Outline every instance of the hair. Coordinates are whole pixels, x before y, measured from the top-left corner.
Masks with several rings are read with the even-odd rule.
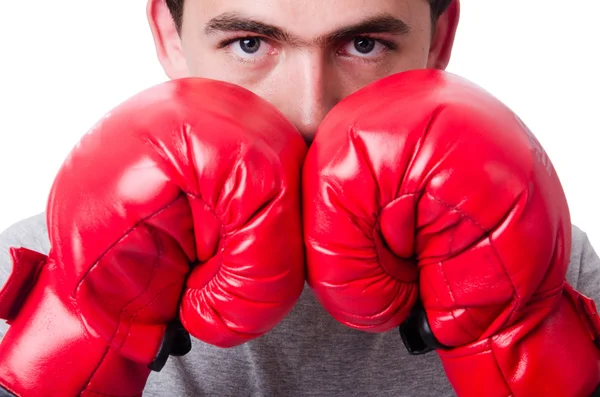
[[[178,32],[182,31],[181,30],[183,16],[184,2],[186,0],[165,0],[168,7],[175,23]],[[431,16],[434,27],[438,19],[447,9],[453,0],[429,0],[430,5],[431,9]]]
[[[165,0],[176,26],[178,32],[181,32],[182,20],[183,18],[184,0]]]
[[[453,0],[429,0],[431,12],[432,23],[435,28],[437,21],[442,14],[446,11],[451,4]]]

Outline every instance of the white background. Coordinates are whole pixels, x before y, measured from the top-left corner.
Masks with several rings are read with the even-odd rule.
[[[137,92],[166,79],[156,60],[149,30],[145,18],[145,0],[51,0],[5,1],[0,6],[0,231],[19,220],[44,210],[47,195],[54,176],[64,158],[82,134],[110,109]],[[587,232],[595,247],[600,247],[600,103],[599,34],[596,25],[600,7],[598,0],[463,0],[461,21],[450,71],[460,74],[483,86],[514,109],[531,128],[548,152],[560,175],[569,199],[573,222]]]

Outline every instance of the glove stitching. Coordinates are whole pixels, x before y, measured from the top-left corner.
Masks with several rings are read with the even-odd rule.
[[[483,233],[482,237],[477,240],[478,242],[487,239],[490,247],[501,266],[500,266],[506,277],[510,282],[513,292],[513,296],[516,300],[515,305],[511,308],[510,313],[507,318],[507,324],[514,315],[517,307],[520,307],[520,297],[518,294],[516,286],[513,279],[507,271],[506,267],[497,251],[497,250],[490,236],[490,231],[486,230],[479,222],[456,206],[446,202],[427,191],[426,194],[431,198],[449,209],[456,211],[459,214],[466,220],[478,227]],[[469,308],[466,308],[465,312],[469,315],[474,323],[478,325],[470,312]],[[447,254],[453,257],[460,254],[460,252],[452,255],[454,253],[449,253]],[[522,197],[522,193],[517,196]],[[469,245],[473,247],[473,244]]]
[[[156,250],[156,254],[152,266],[151,275],[142,291],[134,297],[126,304],[122,308],[119,314],[119,323],[109,341],[109,346],[116,337],[118,332],[121,328],[121,323],[125,322],[125,330],[127,330],[127,335],[129,335],[131,331],[131,327],[135,316],[135,313],[129,315],[122,319],[128,309],[135,301],[146,293],[150,285],[154,280],[159,259],[164,252],[160,243],[156,236],[154,228],[148,226],[148,230],[154,241],[154,246]],[[121,350],[127,338],[122,338],[118,347],[117,350]]]
[[[152,265],[152,276],[149,278],[145,288],[122,307],[119,314],[119,321],[116,326],[112,335],[108,341],[106,350],[102,358],[98,362],[98,364],[92,373],[85,387],[82,391],[89,392],[99,395],[110,397],[120,397],[104,393],[96,392],[89,389],[94,378],[97,372],[105,360],[111,348],[111,345],[117,334],[121,328],[122,323],[125,323],[125,328],[127,331],[127,336],[121,340],[119,346],[114,349],[118,351],[121,350],[126,340],[130,334],[133,321],[133,317],[122,319],[124,313],[130,305],[147,291],[149,285],[153,280],[157,262],[162,252],[160,245],[155,238],[155,234],[152,228],[148,228],[153,238],[157,252],[155,259]],[[167,207],[166,207],[154,214],[155,215],[159,213]],[[125,236],[118,240],[121,241]],[[104,254],[108,253],[107,249]]]
[[[133,320],[139,313],[147,308],[153,304],[164,292],[168,291],[172,287],[177,285],[178,281],[175,281],[163,289],[157,294],[153,300],[136,311],[131,318],[132,319],[129,323],[129,328],[127,336],[123,340],[121,344],[117,350],[121,349],[125,341],[129,339],[131,328],[130,326],[133,322]],[[106,357],[110,349],[109,345],[106,351],[97,368],[93,371],[92,376],[88,384],[84,390],[87,393],[91,393],[99,396],[116,397],[121,397],[123,396],[109,394],[92,390],[85,390],[89,387],[93,377]],[[137,394],[130,397],[137,397],[142,395]]]
[[[480,330],[486,328],[480,324],[476,319],[471,312],[467,306],[465,312],[472,322],[479,328],[478,333],[467,332],[470,336],[476,340],[480,338],[479,333],[483,332]],[[456,301],[451,287],[449,282],[448,282],[443,261],[439,261],[440,265],[441,271],[449,291],[452,299],[455,304],[458,305]],[[457,323],[462,323],[458,319],[455,314],[455,308],[453,308],[451,312],[452,316]],[[466,330],[469,328],[460,327]]]
[[[493,251],[498,261],[501,265],[501,267],[507,278],[510,282],[513,289],[513,296],[516,300],[515,305],[511,308],[509,316],[507,318],[506,323],[511,323],[511,319],[515,316],[518,307],[522,307],[520,303],[521,299],[513,279],[506,269],[506,267],[499,254],[490,236],[490,232],[485,230],[477,221],[457,208],[432,195],[431,193],[427,192],[428,195],[435,200],[444,205],[454,209],[458,212],[465,218],[480,228],[481,228],[489,242],[490,247]],[[500,366],[492,345],[490,350],[494,363],[498,369],[500,377],[504,382],[510,393],[509,397],[513,397],[514,395],[509,383],[508,378],[503,372]],[[471,316],[470,312],[467,308],[466,312]],[[521,197],[523,193],[522,193],[517,196]]]
[[[132,233],[136,231],[139,227],[165,210],[173,205],[180,200],[182,194],[179,194],[176,198],[166,205],[155,212],[140,220],[127,231],[112,244],[104,250],[88,269],[76,286],[74,295],[76,296],[80,290],[81,286],[87,278],[91,272],[97,268],[104,257],[107,253],[123,241],[127,237]]]
[[[553,287],[542,291],[538,291],[534,293],[528,301],[529,304],[537,303],[541,301],[547,302],[548,298],[555,296],[560,295],[564,288],[566,281],[563,281],[559,286]],[[547,306],[550,307],[554,305],[554,303],[551,303]]]
[[[111,336],[107,342],[107,346],[105,351],[102,357],[95,368],[91,373],[86,385],[82,391],[88,391],[95,376],[97,372],[105,360],[111,347],[111,345],[121,327],[123,313],[127,307],[145,291],[144,291],[133,298],[122,308],[119,314],[119,321],[116,326]],[[131,320],[125,324],[129,332],[131,325]],[[117,350],[121,349],[125,341],[123,338],[120,345]],[[155,259],[152,272],[154,272],[156,261]],[[125,236],[118,240],[121,241]],[[109,251],[107,250],[104,254],[105,254]],[[96,392],[92,393],[101,394]],[[90,274],[89,272],[86,274]]]
[[[456,206],[445,201],[435,196],[428,191],[425,192],[429,197],[445,207],[450,210],[456,211],[461,217],[465,219],[479,228],[484,234],[476,241],[481,241],[485,239],[485,238],[489,239],[490,232],[486,230],[483,226],[472,217],[466,213]],[[458,253],[453,253],[451,252],[447,253],[448,255],[455,256],[461,253],[462,251]],[[474,245],[471,243],[470,247]]]
[[[444,261],[439,261],[440,268],[445,281],[449,292],[453,302],[457,306],[458,304],[455,298],[450,284],[448,281],[447,276],[445,270]],[[478,332],[483,332],[486,327],[479,323],[475,317],[468,308],[465,312],[475,326],[479,328]],[[447,256],[451,256],[453,243],[457,232],[457,228],[454,228],[451,233]],[[456,322],[460,323],[455,314],[455,309],[452,309],[451,313]],[[467,332],[472,338],[479,339],[478,333],[474,334],[470,332]],[[461,215],[464,219],[464,214],[460,213],[460,211],[456,211]],[[437,199],[432,196],[428,193],[432,198]]]
[[[88,380],[84,387],[83,387],[79,393],[80,394],[87,391],[95,375],[102,364],[106,358],[111,347],[107,345],[101,359],[99,359],[97,364],[93,371],[92,371]],[[91,393],[97,393],[95,392],[91,391],[93,392]]]
[[[449,291],[452,299],[455,305],[457,305],[456,299],[454,298],[454,294],[451,287],[450,283],[448,281],[447,276],[445,270],[444,261],[440,261],[439,263],[441,271]],[[450,238],[447,255],[450,256],[453,251],[453,245],[455,237],[457,232],[457,228],[453,228]],[[464,311],[470,319],[480,330],[486,327],[482,326],[472,314],[468,308]],[[452,309],[452,315],[456,322],[459,322],[455,315],[455,311],[456,310]],[[472,338],[478,339],[480,337],[475,334],[468,332]],[[461,215],[464,219],[464,214],[460,213],[460,211],[456,211]],[[435,199],[435,197],[431,196],[428,191],[429,195]]]
[[[508,271],[507,272],[506,267],[499,254],[496,248],[491,239],[488,236],[489,240],[490,248],[492,249],[498,261],[501,265],[501,267],[508,280],[510,281],[513,291],[513,296],[515,300],[515,304],[512,305],[510,312],[505,321],[500,328],[503,328],[507,324],[512,323],[512,319],[516,314],[517,308],[521,308],[521,297],[519,296],[517,288],[515,283]]]
[[[179,281],[175,281],[158,292],[154,298],[150,302],[145,305],[141,307],[132,314],[131,320],[128,325],[131,325],[140,313],[145,310],[149,307],[153,305],[156,301],[159,298],[166,292],[175,286],[178,286]],[[123,340],[119,349],[123,346],[125,342],[129,337],[131,333],[131,328],[130,326],[127,335]]]
[[[454,210],[467,220],[473,223],[483,231],[485,236],[489,237],[482,225],[454,206],[434,196],[429,192],[425,190],[415,192],[405,193],[395,199],[394,202],[402,198],[410,196],[421,196],[424,192],[434,200],[443,205],[449,209]],[[456,317],[453,309],[446,308],[439,299],[438,295],[434,292],[436,300],[440,308],[449,312],[455,320],[455,322],[460,329],[472,338],[476,340],[480,338],[462,325]],[[438,262],[452,301],[456,304],[456,301],[447,279],[444,267],[443,261]],[[473,323],[481,329],[485,328],[475,319],[468,307],[465,311]],[[451,256],[452,250],[452,246],[456,232],[456,229],[454,229],[451,236],[451,240],[449,244],[449,251],[447,255]],[[432,284],[428,281],[432,291],[435,291]]]
[[[502,369],[499,364],[499,360],[497,358],[494,349],[493,340],[494,339],[490,338],[490,351],[492,358],[493,356],[493,361],[498,370],[500,377],[504,382],[506,386],[510,393],[507,397],[514,397],[514,394],[512,389],[511,388],[507,377],[502,370]]]
[[[129,230],[119,238],[103,252],[99,256],[98,258],[82,277],[75,289],[75,296],[76,298],[83,284],[92,271],[97,268],[106,254],[124,240],[128,236],[139,228],[147,223],[147,221],[155,217],[176,203],[181,199],[182,195],[181,192],[175,199],[163,207],[159,209],[154,213],[140,220]],[[111,345],[121,326],[123,312],[140,296],[147,291],[147,286],[152,282],[152,277],[150,277],[145,289],[129,301],[121,310],[119,316],[119,322],[116,326],[113,333],[109,339],[107,345],[107,349],[104,355],[99,361],[97,366],[91,374],[88,382],[84,389],[85,390],[88,388],[98,370],[106,358]],[[159,255],[157,255],[152,267],[152,271],[154,274],[156,268],[156,264],[161,253],[161,249],[155,241],[155,247],[157,250]],[[125,320],[127,329],[130,330],[132,322],[130,318],[129,321]],[[120,343],[119,350],[124,345],[125,339]],[[121,397],[119,396],[112,396],[108,394],[103,394],[104,396],[111,397]],[[136,397],[139,395],[134,395],[132,397]],[[98,392],[92,392],[98,394]]]
[[[455,324],[465,333],[472,337],[472,338],[477,339],[477,336],[472,334],[471,333],[468,329],[464,328],[463,324],[457,320],[453,310],[449,312],[455,320]],[[430,279],[426,279],[430,286],[431,290],[433,293],[437,302],[441,308],[442,308],[446,311],[449,310],[444,307],[444,306],[439,299],[436,289],[433,286]],[[442,271],[443,276],[444,274],[444,279],[446,279],[446,278],[444,272]],[[447,281],[447,279],[445,284],[449,287]],[[440,260],[439,264],[441,265],[442,263]],[[450,294],[452,295],[452,293],[449,289]],[[468,312],[468,310],[465,311]]]

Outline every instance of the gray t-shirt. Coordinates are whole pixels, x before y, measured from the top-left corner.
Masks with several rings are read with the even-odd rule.
[[[437,355],[433,353],[421,356],[410,356],[406,351],[397,330],[381,334],[371,334],[350,329],[337,323],[319,305],[307,287],[290,315],[267,335],[236,348],[222,349],[194,340],[192,352],[181,358],[171,358],[161,373],[152,373],[143,396],[217,396],[221,397],[270,396],[336,396],[445,397],[454,396]],[[573,226],[573,243],[568,279],[575,288],[600,303],[600,260],[594,251],[585,233]],[[0,235],[0,284],[4,283],[12,267],[8,253],[9,246],[24,247],[48,254],[49,246],[44,214],[19,222]],[[4,334],[7,325],[0,323],[0,334]]]

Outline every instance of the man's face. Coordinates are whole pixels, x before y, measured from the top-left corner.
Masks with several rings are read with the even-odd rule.
[[[429,0],[186,0],[181,34],[180,51],[185,61],[187,75],[205,77],[234,83],[249,89],[272,103],[295,124],[308,142],[312,139],[319,124],[332,107],[343,98],[366,85],[391,74],[411,69],[424,68],[431,64],[432,28]]]

